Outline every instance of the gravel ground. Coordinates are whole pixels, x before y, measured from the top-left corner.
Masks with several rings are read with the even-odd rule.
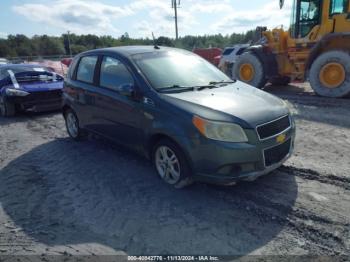
[[[243,182],[233,187],[224,187],[202,184],[196,184],[180,191],[167,186],[160,181],[148,162],[129,151],[98,138],[90,138],[82,142],[73,142],[67,137],[62,116],[58,113],[42,114],[23,114],[10,119],[0,118],[0,255],[40,255],[175,254],[252,255],[350,255],[350,100],[341,99],[337,100],[315,97],[309,92],[298,94],[301,87],[290,87],[292,91],[281,92],[268,88],[289,102],[296,115],[297,131],[295,154],[285,165],[273,173],[254,182]]]

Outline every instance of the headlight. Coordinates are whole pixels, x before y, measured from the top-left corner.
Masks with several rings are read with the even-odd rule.
[[[238,125],[233,123],[221,122],[216,122],[203,119],[197,116],[193,116],[193,122],[194,126],[206,137],[210,139],[227,142],[248,142],[248,139],[243,129]]]
[[[8,89],[10,88],[6,89],[6,95],[11,96],[23,96],[21,97],[29,95],[29,93],[25,91],[16,89]]]

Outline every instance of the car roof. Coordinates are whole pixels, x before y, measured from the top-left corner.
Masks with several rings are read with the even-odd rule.
[[[90,54],[103,52],[114,53],[127,57],[138,54],[156,52],[162,52],[172,50],[179,50],[184,51],[186,50],[174,48],[161,46],[156,47],[152,45],[136,45],[134,46],[126,46],[114,47],[91,50],[83,53],[81,54]]]

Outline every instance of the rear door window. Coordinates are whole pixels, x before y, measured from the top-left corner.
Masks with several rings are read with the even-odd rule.
[[[134,82],[133,78],[131,74],[124,64],[119,60],[115,58],[105,56],[102,61],[101,65],[100,80],[100,86],[118,91],[121,86],[129,84],[133,84]]]
[[[92,84],[94,81],[94,76],[95,68],[98,58],[97,56],[87,56],[81,58],[77,71],[77,80],[83,82]]]

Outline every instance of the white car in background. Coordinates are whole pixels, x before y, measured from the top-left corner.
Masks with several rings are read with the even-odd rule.
[[[224,72],[226,74],[231,77],[232,75],[232,69],[235,62],[238,56],[242,54],[245,50],[247,48],[251,45],[249,44],[238,44],[231,47],[226,47],[223,52],[221,56],[220,62],[218,66],[220,70]]]
[[[4,58],[0,58],[0,64],[8,64],[8,60]]]

